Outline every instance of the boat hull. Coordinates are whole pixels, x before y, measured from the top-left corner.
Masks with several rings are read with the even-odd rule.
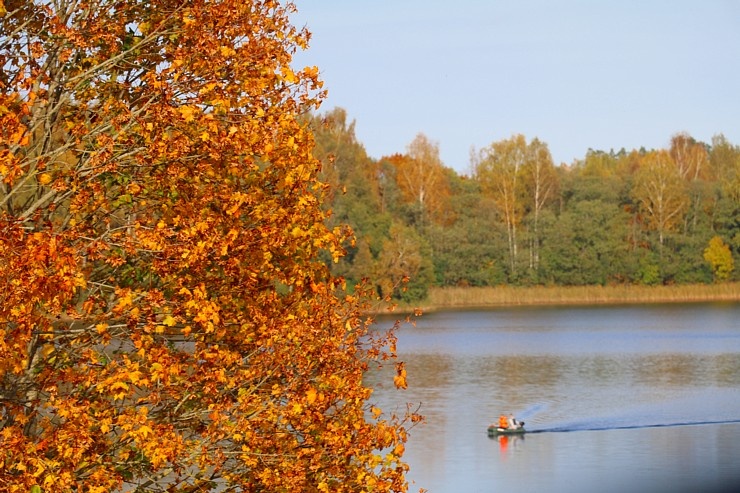
[[[510,428],[502,428],[494,426],[488,426],[488,436],[511,435],[522,435],[526,432],[524,428],[508,429]]]

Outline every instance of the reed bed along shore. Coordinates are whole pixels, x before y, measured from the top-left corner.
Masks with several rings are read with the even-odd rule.
[[[636,286],[632,285],[600,286],[552,286],[518,287],[507,286],[493,287],[463,287],[431,288],[427,302],[421,303],[423,310],[430,310],[452,308],[469,308],[526,305],[567,305],[654,303],[676,303],[726,301],[740,302],[740,283],[723,283],[707,285]]]

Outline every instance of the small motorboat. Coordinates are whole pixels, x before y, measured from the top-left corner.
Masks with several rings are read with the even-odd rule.
[[[521,435],[527,432],[526,431],[523,426],[518,427],[514,428],[505,428],[499,427],[495,425],[490,425],[487,430],[489,437],[493,437],[503,435]]]

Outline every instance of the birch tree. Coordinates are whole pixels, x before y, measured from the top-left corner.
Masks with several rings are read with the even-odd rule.
[[[392,156],[389,160],[396,168],[396,177],[400,190],[408,202],[415,204],[419,217],[419,223],[422,228],[427,225],[428,221],[438,219],[442,214],[447,205],[446,201],[449,195],[449,190],[442,162],[439,156],[439,146],[420,133],[414,139],[407,147],[407,151],[405,155]]]
[[[524,213],[524,207],[522,199],[522,170],[527,161],[527,145],[524,135],[516,135],[506,140],[495,142],[479,152],[478,161],[476,165],[476,175],[481,184],[482,191],[493,200],[506,227],[508,247],[509,270],[512,275],[516,275],[518,250],[517,231]]]
[[[557,188],[558,179],[550,153],[546,144],[535,138],[527,147],[527,157],[523,171],[524,175],[526,192],[529,199],[532,217],[532,233],[530,241],[530,260],[529,267],[536,272],[539,267],[539,257],[540,237],[539,222],[541,213],[545,205],[553,198]]]
[[[632,192],[633,196],[638,203],[646,224],[651,229],[658,232],[659,246],[663,246],[666,233],[674,229],[682,220],[689,204],[686,181],[682,178],[681,173],[667,150],[649,151],[641,160],[640,167],[635,174],[635,182]]]

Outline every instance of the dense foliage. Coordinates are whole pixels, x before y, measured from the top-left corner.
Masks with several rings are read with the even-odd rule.
[[[0,389],[0,490],[6,492],[213,491],[406,491],[402,458],[406,432],[402,422],[372,406],[362,377],[370,364],[392,355],[392,340],[369,329],[359,298],[345,296],[341,280],[329,272],[326,261],[340,258],[349,231],[326,227],[325,186],[318,178],[320,164],[312,155],[313,137],[301,115],[317,107],[322,95],[317,68],[293,69],[293,52],[306,46],[310,34],[289,24],[292,5],[270,0],[40,1],[0,0]],[[397,362],[396,386],[405,387],[404,367]],[[383,242],[371,245],[375,254],[388,248]]]
[[[422,299],[430,286],[556,285],[657,284],[698,283],[740,279],[734,267],[740,257],[740,148],[718,135],[709,143],[698,142],[683,132],[671,137],[669,149],[604,151],[589,150],[584,158],[569,165],[555,166],[545,143],[519,135],[492,144],[473,155],[471,176],[460,175],[440,162],[437,146],[421,134],[410,144],[406,152],[376,160],[369,158],[342,108],[312,117],[317,141],[316,155],[324,161],[328,181],[345,186],[345,193],[332,197],[333,220],[350,223],[358,235],[357,245],[335,269],[354,283],[370,273],[378,280],[378,293],[407,301]],[[390,291],[394,279],[410,277],[407,291]]]

